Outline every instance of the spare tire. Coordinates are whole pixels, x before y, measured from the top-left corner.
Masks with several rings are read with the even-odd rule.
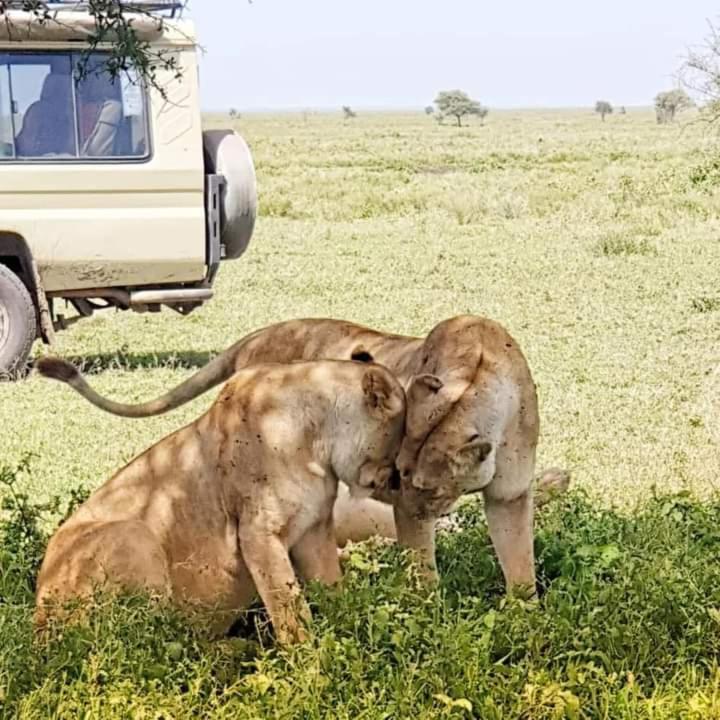
[[[257,194],[255,170],[250,150],[243,138],[232,130],[209,130],[203,132],[203,143],[205,170],[206,174],[218,174],[224,176],[226,183],[221,194],[221,242],[225,249],[224,258],[231,259],[239,257],[246,249],[252,236],[257,210]]]

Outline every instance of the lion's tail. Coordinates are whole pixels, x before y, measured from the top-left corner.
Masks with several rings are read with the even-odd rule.
[[[68,384],[93,405],[109,413],[130,418],[142,418],[162,414],[178,407],[190,401],[229,378],[234,372],[234,357],[228,353],[223,353],[214,359],[189,378],[158,398],[146,402],[135,404],[120,403],[104,397],[94,390],[79,371],[70,363],[57,357],[43,357],[36,361],[35,367],[40,375]]]
[[[553,467],[545,470],[535,478],[535,484],[534,503],[537,508],[545,505],[553,500],[567,491],[571,480],[571,476],[568,470]]]

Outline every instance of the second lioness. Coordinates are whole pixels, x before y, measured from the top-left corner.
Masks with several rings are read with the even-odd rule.
[[[407,390],[407,428],[397,465],[404,476],[400,493],[377,498],[393,504],[398,541],[419,551],[431,574],[435,575],[434,531],[436,519],[447,512],[462,494],[482,490],[490,534],[508,584],[534,587],[533,518],[532,486],[539,426],[535,387],[526,360],[514,339],[497,323],[478,316],[460,316],[438,323],[424,339],[380,332],[348,322],[328,319],[293,320],[261,329],[240,340],[183,383],[156,400],[134,405],[114,402],[98,395],[70,365],[54,359],[38,363],[40,373],[65,381],[95,405],[111,413],[131,417],[144,417],[166,412],[194,398],[231,376],[237,370],[257,362],[305,360],[322,358],[374,360],[391,370]]]
[[[402,437],[405,409],[403,389],[387,369],[348,362],[321,361],[280,365],[260,365],[239,372],[229,381],[207,413],[189,425],[167,437],[136,458],[102,486],[64,523],[50,540],[37,583],[38,622],[43,625],[49,613],[61,612],[67,599],[91,595],[97,586],[145,588],[211,613],[216,630],[223,631],[258,590],[281,642],[303,637],[299,617],[305,614],[293,566],[307,579],[335,582],[340,576],[332,514],[339,479],[353,492],[370,492],[388,482]]]

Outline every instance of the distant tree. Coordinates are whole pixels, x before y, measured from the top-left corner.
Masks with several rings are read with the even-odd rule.
[[[229,111],[229,116],[231,119],[235,119],[240,117],[240,115],[236,108],[231,108]]]
[[[487,115],[488,110],[481,103],[470,98],[465,92],[455,89],[456,90],[441,91],[435,99],[435,103],[439,111],[445,116],[449,115],[455,117],[458,127],[462,127],[462,118],[468,115],[475,115],[480,116],[481,120]]]
[[[679,88],[673,90],[661,92],[656,95],[655,100],[656,119],[659,124],[664,124],[673,122],[677,113],[693,104],[691,99],[683,89]]]
[[[432,115],[434,112],[434,106],[430,105],[429,105],[424,108],[426,115]]]
[[[618,113],[623,115],[627,114],[627,111],[625,106],[621,106]]]
[[[438,112],[434,114],[435,119],[438,123],[440,125],[444,125],[445,117],[445,116],[442,112]]]
[[[481,105],[479,110],[477,114],[480,119],[481,126],[482,125],[484,125],[484,120],[487,115],[488,115],[489,111],[489,109],[485,106]]]
[[[601,116],[601,119],[604,123],[606,115],[613,114],[613,107],[609,101],[603,100],[598,100],[595,105],[595,112]]]
[[[357,117],[356,111],[355,113],[350,106],[343,106],[342,109],[344,117],[344,119],[351,119]]]

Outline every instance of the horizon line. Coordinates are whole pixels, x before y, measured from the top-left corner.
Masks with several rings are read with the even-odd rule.
[[[241,113],[251,114],[272,113],[301,113],[305,112],[322,113],[342,112],[342,105],[334,106],[325,105],[319,106],[285,106],[244,108],[230,104],[225,108],[203,108],[201,112],[210,113],[228,113],[230,109],[234,109]],[[595,113],[593,105],[519,105],[517,106],[488,106],[490,112],[557,110],[584,110]],[[412,105],[394,106],[372,105],[349,105],[356,111],[380,113],[403,112],[424,112],[424,108],[430,105]],[[623,107],[627,109],[640,110],[653,109],[653,104],[624,104],[620,103],[612,107],[617,108]]]

